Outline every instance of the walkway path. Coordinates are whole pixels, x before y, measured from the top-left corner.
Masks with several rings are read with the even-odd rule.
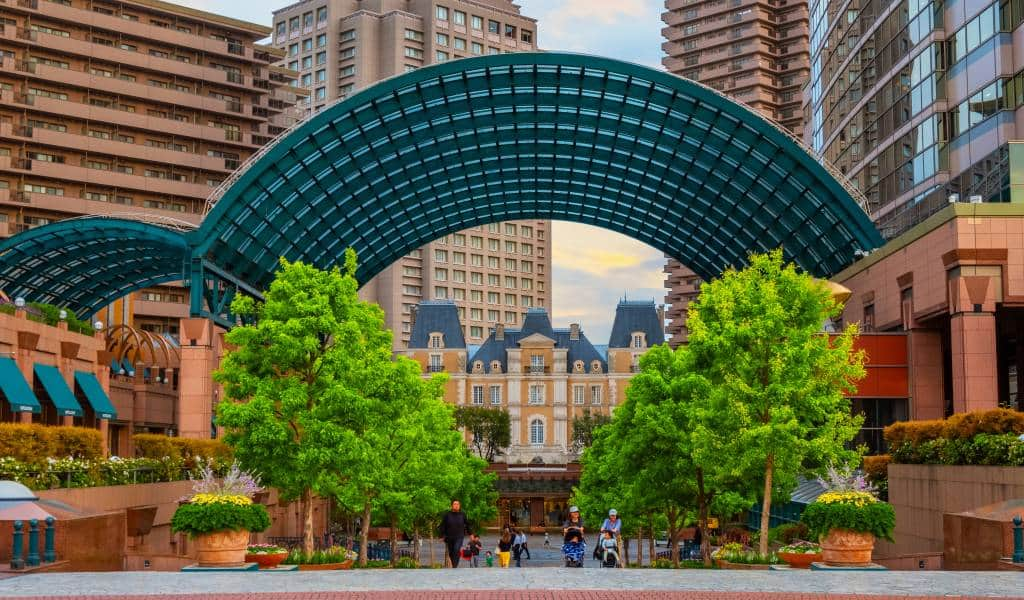
[[[939,597],[982,598],[1024,598],[1024,575],[1012,572],[866,572],[639,570],[562,569],[463,569],[453,570],[387,570],[274,573],[208,573],[200,574],[152,572],[33,574],[0,581],[0,598],[40,596],[55,598],[96,596],[159,595],[234,599],[289,600],[302,596],[330,600],[469,599],[473,598],[601,600],[619,598],[627,600],[681,598],[716,600],[746,598],[807,600],[828,597],[914,598]],[[379,592],[383,593],[352,595],[338,592]]]

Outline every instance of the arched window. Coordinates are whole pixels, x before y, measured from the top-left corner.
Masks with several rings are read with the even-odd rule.
[[[545,440],[544,431],[544,422],[538,418],[531,421],[530,426],[530,443],[536,445],[543,445]]]

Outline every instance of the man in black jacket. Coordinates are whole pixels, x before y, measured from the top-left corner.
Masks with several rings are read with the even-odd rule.
[[[457,568],[459,564],[461,547],[464,537],[468,532],[468,522],[466,516],[461,510],[461,503],[457,500],[453,500],[451,506],[451,510],[443,516],[440,526],[440,534],[444,541],[446,546],[447,552],[451,562],[452,568]]]

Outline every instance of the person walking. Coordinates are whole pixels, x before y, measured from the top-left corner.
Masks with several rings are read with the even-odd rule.
[[[617,509],[609,509],[608,516],[603,522],[601,528],[601,534],[609,533],[614,541],[616,548],[616,558],[621,555],[621,535],[622,521],[618,518]],[[622,566],[620,562],[617,562],[618,566]]]
[[[470,535],[469,546],[471,550],[471,567],[475,568],[479,566],[479,558],[482,548],[482,543],[479,537],[476,533]]]
[[[513,544],[513,538],[510,529],[506,528],[499,539],[498,546],[498,560],[500,568],[508,568],[510,563],[511,551]]]
[[[468,521],[465,515],[461,510],[461,504],[459,500],[452,500],[451,509],[443,516],[439,529],[446,546],[447,553],[451,563],[452,568],[458,568],[463,540],[469,529]]]
[[[530,560],[531,558],[528,546],[528,541],[529,535],[526,529],[521,530],[522,535],[521,542],[521,553],[525,554],[525,559]]]
[[[512,558],[515,562],[516,568],[521,568],[522,546],[522,541],[523,535],[521,529],[514,529],[513,532]]]

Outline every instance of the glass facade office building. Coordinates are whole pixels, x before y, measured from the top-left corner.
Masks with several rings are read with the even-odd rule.
[[[810,80],[804,91],[805,143],[848,176],[866,197],[868,210],[886,237],[896,236],[945,206],[950,200],[1000,202],[1010,201],[1010,142],[1019,138],[1018,127],[1024,127],[1024,113],[1019,118],[1016,109],[1024,103],[1024,86],[1021,69],[1024,64],[1024,32],[1018,30],[1024,11],[1024,1],[928,0],[810,0]]]

